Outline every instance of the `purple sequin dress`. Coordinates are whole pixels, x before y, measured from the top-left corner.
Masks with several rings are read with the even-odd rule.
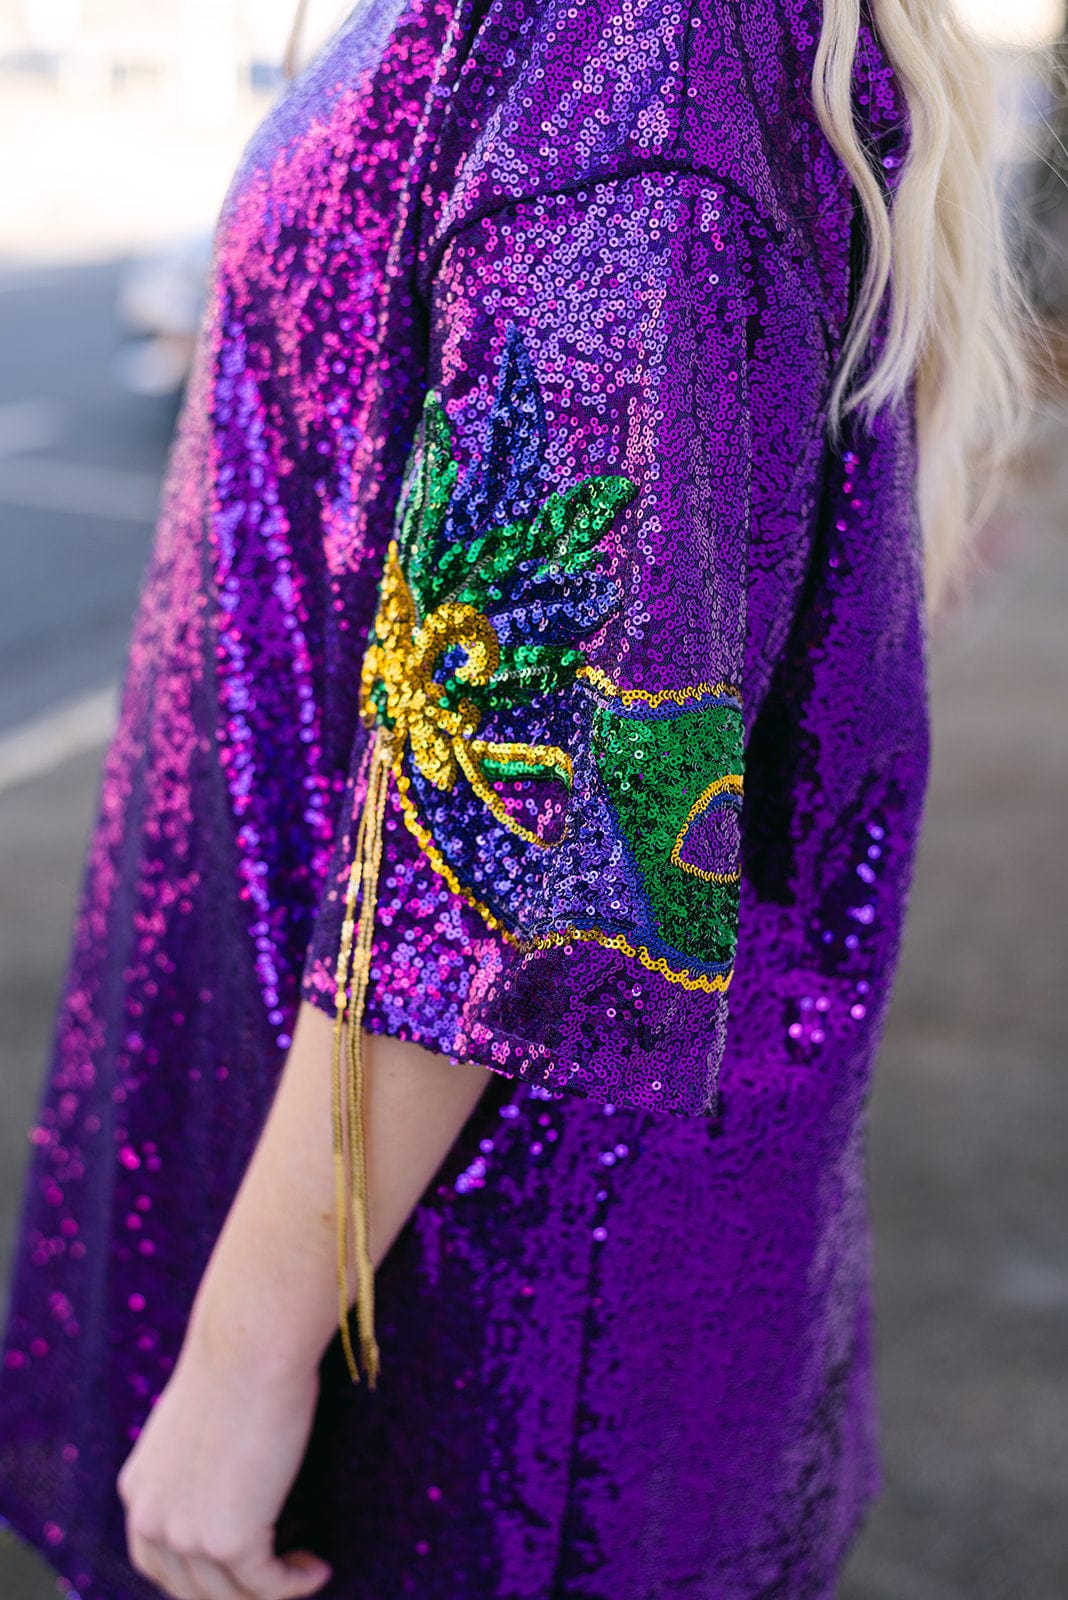
[[[862,219],[849,178],[819,127],[808,91],[822,11],[816,0],[580,0],[364,0],[252,140],[222,212],[205,323],[135,628],[34,1147],[0,1387],[0,1510],[85,1600],[137,1600],[155,1593],[128,1568],[114,1477],[175,1358],[193,1292],[263,1122],[302,995],[328,1010],[372,721],[400,735],[388,804],[367,1025],[494,1068],[491,1084],[378,1274],[379,1388],[351,1384],[333,1342],[312,1444],[279,1526],[282,1545],[308,1541],[335,1565],[326,1600],[824,1600],[879,1481],[865,1156],[865,1106],[899,943],[927,772],[925,647],[911,406],[891,407],[829,442],[828,392],[864,258]],[[902,97],[867,18],[853,75],[857,114],[875,172],[892,189],[907,132]]]

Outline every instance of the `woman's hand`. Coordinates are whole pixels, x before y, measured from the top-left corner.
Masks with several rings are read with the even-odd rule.
[[[304,1456],[317,1397],[319,1363],[337,1329],[336,1226],[330,1083],[333,1020],[305,1002],[270,1112],[196,1294],[188,1331],[176,1367],[119,1477],[131,1562],[175,1600],[282,1600],[314,1594],[331,1576],[327,1564],[307,1551],[275,1557],[272,1529]],[[409,1041],[364,1036],[370,1252],[377,1268],[492,1077],[489,1071],[465,1062],[451,1063]]]
[[[297,1371],[265,1374],[254,1361],[242,1365],[234,1352],[213,1351],[192,1331],[170,1380],[153,1409],[118,1478],[118,1490],[125,1508],[128,1549],[133,1567],[175,1600],[291,1600],[316,1593],[331,1575],[329,1565],[309,1552],[274,1555],[273,1526],[304,1455],[318,1392],[318,1370],[310,1365]]]

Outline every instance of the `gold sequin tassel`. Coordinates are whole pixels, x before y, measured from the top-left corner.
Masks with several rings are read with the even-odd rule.
[[[333,1128],[337,1207],[337,1278],[340,1332],[346,1361],[353,1381],[359,1381],[359,1370],[351,1339],[347,1272],[350,1222],[355,1265],[357,1326],[360,1356],[369,1387],[374,1389],[379,1369],[379,1352],[374,1332],[374,1271],[369,1249],[365,1132],[363,1118],[363,1017],[369,976],[382,850],[383,825],[392,757],[392,742],[389,730],[377,727],[370,746],[367,782],[349,878],[336,974],[335,1013],[332,1060]],[[342,1086],[342,1039],[346,1028],[347,1087]],[[347,1179],[345,1169],[346,1135],[352,1169]],[[357,896],[361,900],[358,923],[356,919]]]

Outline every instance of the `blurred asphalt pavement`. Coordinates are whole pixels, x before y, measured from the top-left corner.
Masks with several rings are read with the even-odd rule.
[[[886,1487],[850,1562],[839,1600],[1064,1600],[1068,1593],[1068,1160],[1066,957],[1068,766],[1068,409],[1051,404],[1019,484],[990,530],[991,563],[967,607],[940,626],[933,648],[934,758],[927,817],[904,954],[872,1103],[871,1156]],[[154,497],[174,414],[165,404],[126,397],[108,373],[116,266],[101,264],[0,273],[0,530],[6,567],[0,607],[0,833],[3,848],[0,981],[5,1057],[0,1083],[0,1271],[6,1271],[27,1148],[97,785],[108,689],[118,671],[150,532]],[[0,1594],[7,1600],[45,1600],[56,1588],[37,1559],[0,1537]],[[67,727],[40,718],[73,701]]]

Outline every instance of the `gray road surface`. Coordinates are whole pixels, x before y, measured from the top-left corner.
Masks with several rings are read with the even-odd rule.
[[[0,273],[0,529],[5,577],[0,589],[0,734],[62,701],[112,680],[119,668],[158,493],[158,478],[175,409],[167,402],[141,400],[125,393],[109,371],[116,338],[113,308],[118,271],[113,264]]]
[[[886,1489],[851,1559],[840,1600],[1064,1600],[1068,1593],[1068,1248],[1068,1096],[1065,1089],[1068,758],[1064,686],[1068,653],[1068,419],[1053,419],[1001,529],[1003,551],[967,615],[944,628],[934,651],[935,754],[926,825],[905,951],[872,1104],[871,1173],[875,1222]],[[6,563],[0,615],[0,731],[112,676],[120,660],[148,531],[135,513],[146,475],[159,472],[169,425],[166,409],[125,398],[106,375],[113,269],[95,268],[54,275],[41,288],[0,286],[0,347],[6,352],[0,406],[37,401],[37,446],[0,462],[0,527]],[[101,757],[94,749],[0,795],[4,912],[0,936],[0,985],[6,1058],[0,1086],[0,1268],[9,1245],[25,1154]],[[10,1541],[0,1544],[0,1593],[8,1600],[42,1600],[56,1591],[42,1566]],[[103,507],[128,494],[131,516],[76,516],[59,505],[78,478],[54,462],[107,468],[95,481]],[[34,412],[22,412],[23,439],[32,432]]]

